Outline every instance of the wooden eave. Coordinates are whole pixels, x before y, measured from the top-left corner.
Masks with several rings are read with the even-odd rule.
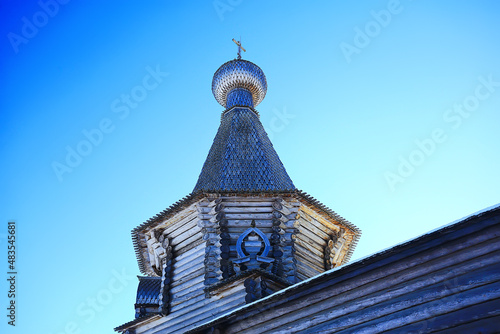
[[[124,332],[126,330],[138,327],[139,326],[144,325],[153,321],[160,319],[162,316],[161,314],[153,314],[151,315],[150,315],[138,318],[114,328],[114,331],[120,332]]]
[[[305,192],[298,190],[279,192],[275,191],[261,191],[255,192],[243,191],[223,192],[223,193],[199,191],[191,193],[159,213],[138,226],[131,231],[134,248],[141,273],[148,275],[146,264],[141,252],[142,246],[140,242],[140,233],[147,229],[152,228],[171,218],[179,212],[187,208],[197,201],[205,197],[222,196],[258,196],[269,197],[278,196],[293,197],[306,203],[319,214],[327,218],[337,222],[354,233],[354,238],[344,259],[344,263],[350,259],[357,243],[361,235],[361,230],[316,199]]]

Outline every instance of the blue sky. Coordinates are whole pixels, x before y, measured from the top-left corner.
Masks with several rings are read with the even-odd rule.
[[[257,110],[293,182],[364,231],[353,260],[414,237],[499,202],[500,84],[499,4],[494,1],[358,1],[329,1],[307,2],[226,0],[214,1],[85,2],[1,1],[0,150],[1,154],[0,245],[5,259],[7,221],[17,222],[18,269],[17,327],[11,328],[2,314],[1,331],[9,333],[112,333],[112,328],[133,319],[137,268],[129,231],[192,191],[219,124],[221,108],[211,94],[211,79],[219,66],[237,55],[232,39],[241,37],[247,52],[242,55],[262,68],[268,79],[268,94]],[[1,279],[1,308],[6,310],[6,280]]]

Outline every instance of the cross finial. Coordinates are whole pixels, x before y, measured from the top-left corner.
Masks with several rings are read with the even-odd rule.
[[[242,49],[245,53],[246,51],[241,45],[241,41],[236,41],[234,38],[232,39],[234,43],[238,45],[238,59],[241,59],[241,51]]]

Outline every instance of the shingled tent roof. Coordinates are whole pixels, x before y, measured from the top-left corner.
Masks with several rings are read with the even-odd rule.
[[[208,192],[239,191],[291,191],[296,189],[272,145],[256,113],[250,107],[235,107],[223,114],[220,126],[200,175],[194,191],[202,190]]]

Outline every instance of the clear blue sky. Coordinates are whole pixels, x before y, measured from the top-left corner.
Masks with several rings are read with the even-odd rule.
[[[222,63],[235,57],[236,48],[230,39],[241,37],[247,51],[242,57],[258,64],[266,74],[269,88],[265,99],[258,107],[262,121],[294,183],[364,230],[353,260],[414,237],[469,214],[500,202],[500,39],[499,3],[495,1],[356,1],[227,1],[70,1],[56,8],[50,0],[41,0],[42,6],[35,1],[1,1],[1,42],[0,135],[1,139],[0,258],[5,259],[7,222],[12,219],[18,223],[18,316],[15,330],[6,324],[6,280],[0,282],[1,333],[112,333],[112,328],[133,319],[138,270],[129,231],[192,191],[217,129],[222,109],[211,94],[212,75]],[[6,276],[6,260],[2,260],[2,277]]]

